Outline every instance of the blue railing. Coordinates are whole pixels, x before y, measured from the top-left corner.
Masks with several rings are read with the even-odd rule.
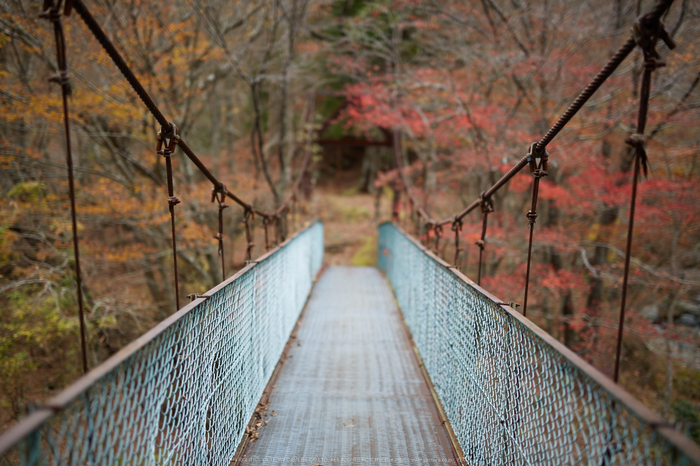
[[[323,225],[315,223],[180,310],[62,392],[0,437],[0,464],[102,465],[161,464],[192,465],[196,464],[229,465],[308,296],[323,259]]]
[[[697,445],[665,423],[626,392],[549,335],[427,250],[392,223],[379,226],[378,265],[386,272],[413,338],[467,464],[481,465],[572,464],[606,465],[675,464],[683,465],[700,463],[700,450]]]

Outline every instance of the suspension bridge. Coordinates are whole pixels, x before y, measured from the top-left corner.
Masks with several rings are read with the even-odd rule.
[[[626,296],[623,292],[614,378],[605,376],[527,319],[527,285],[522,313],[485,290],[458,269],[435,254],[447,224],[455,234],[455,264],[460,251],[459,234],[464,216],[480,207],[483,219],[481,252],[495,193],[526,166],[534,176],[526,280],[529,284],[531,248],[536,217],[539,180],[547,174],[547,145],[635,48],[640,45],[645,57],[637,131],[627,142],[636,153],[623,291],[628,278],[637,179],[646,165],[644,135],[652,73],[658,65],[657,41],[674,46],[659,20],[672,2],[663,0],[635,23],[634,33],[552,127],[511,170],[462,211],[444,220],[435,220],[417,201],[399,161],[400,133],[393,130],[396,176],[393,221],[378,225],[378,268],[323,267],[323,224],[312,221],[287,239],[301,180],[310,164],[308,147],[299,175],[286,198],[274,212],[261,211],[227,190],[185,143],[175,126],[165,118],[82,0],[56,3],[46,0],[43,15],[53,23],[56,40],[59,83],[63,94],[67,162],[72,211],[84,377],[41,405],[0,437],[2,464],[202,464],[293,463],[313,465],[386,463],[507,464],[636,464],[679,465],[700,464],[700,447],[617,385]],[[175,289],[177,293],[176,195],[170,160],[178,146],[213,185],[213,200],[219,204],[219,248],[223,253],[222,216],[227,198],[243,207],[249,264],[228,279],[222,262],[222,282],[181,308],[178,294],[176,312],[96,368],[87,368],[70,139],[66,53],[61,19],[74,11],[80,16],[161,126],[156,151],[166,159],[167,203],[171,218]],[[255,216],[262,220],[267,253],[253,261],[252,233]],[[400,227],[400,191],[408,196],[416,236]],[[309,114],[313,114],[314,97],[309,99]]]

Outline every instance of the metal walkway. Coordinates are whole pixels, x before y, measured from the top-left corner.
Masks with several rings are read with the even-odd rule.
[[[455,463],[452,447],[425,379],[390,288],[384,278],[375,268],[332,267],[325,271],[315,286],[301,320],[296,343],[291,348],[272,389],[266,419],[270,423],[261,429],[259,440],[249,444],[242,464],[264,463],[341,464]]]

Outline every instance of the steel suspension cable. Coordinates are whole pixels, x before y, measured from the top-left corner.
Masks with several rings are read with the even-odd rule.
[[[434,248],[435,248],[434,252],[436,256],[439,256],[439,248],[440,240],[442,236],[443,227],[440,225],[434,225],[433,228],[435,236],[435,244]]]
[[[642,48],[645,60],[640,99],[637,132],[625,142],[635,149],[634,175],[631,199],[620,312],[619,319],[614,376],[614,380],[618,383],[628,283],[638,179],[641,169],[647,174],[647,158],[645,148],[644,131],[647,119],[651,74],[655,69],[665,64],[659,62],[659,56],[655,49],[656,43],[660,38],[671,50],[676,46],[659,19],[672,4],[673,0],[659,0],[651,11],[638,19],[635,24],[632,37],[625,42],[539,141],[532,144],[527,155],[520,160],[505,174],[476,200],[452,217],[435,222],[423,211],[418,210],[427,224],[436,230],[436,249],[439,241],[436,228],[451,222],[455,233],[455,266],[459,255],[458,242],[459,234],[455,224],[481,205],[483,218],[481,239],[476,243],[480,248],[477,283],[480,285],[488,212],[484,210],[484,200],[491,200],[493,195],[526,166],[530,165],[534,176],[532,200],[532,206],[527,215],[529,222],[529,235],[523,315],[527,314],[533,238],[540,179],[546,174],[547,153],[545,149],[549,144],[638,45]],[[412,194],[401,171],[397,154],[398,132],[394,130],[394,156],[399,177],[409,197],[413,201]],[[540,157],[540,163],[535,162]]]
[[[401,182],[396,178],[392,184],[393,199],[392,200],[392,219],[395,223],[399,221],[400,199],[400,193],[399,186]]]
[[[253,237],[252,235],[250,223],[254,218],[254,212],[250,209],[246,209],[244,212],[243,222],[245,227],[245,233],[247,245],[246,250],[246,261],[252,261],[252,251],[254,247]]]
[[[537,142],[536,151],[541,152],[549,144],[578,112],[635,48],[636,43],[635,38],[631,37],[623,44],[584,89],[541,139]],[[518,173],[529,164],[529,156],[527,155],[520,160],[494,184],[484,192],[484,196],[490,198],[502,187],[506,184]],[[659,0],[652,10],[644,16],[647,21],[658,21],[674,0]],[[460,221],[468,214],[480,206],[480,200],[476,199],[457,214],[435,222],[441,225],[445,225],[453,222],[456,217]],[[667,33],[661,32],[659,38],[668,45],[672,42]],[[430,216],[424,215],[426,222],[430,222]],[[401,177],[406,188],[405,178]]]
[[[633,175],[627,238],[619,319],[613,380],[618,383],[620,372],[620,362],[624,329],[625,313],[634,225],[636,202],[640,169],[647,175],[647,155],[645,147],[645,131],[647,121],[651,82],[651,74],[659,67],[664,66],[656,49],[657,39],[662,39],[671,50],[675,47],[659,18],[665,9],[660,12],[658,18],[651,14],[639,18],[635,24],[634,29],[636,43],[642,48],[644,59],[644,69],[641,84],[638,117],[636,132],[626,139],[626,143],[635,149],[634,171]]]
[[[263,217],[262,222],[264,229],[265,251],[269,251],[270,247],[269,234],[269,223],[270,219],[267,217]]]
[[[537,151],[537,143],[533,143],[529,152],[530,160],[530,170],[534,178],[533,182],[532,201],[531,208],[527,213],[529,233],[528,249],[526,269],[526,275],[524,299],[523,310],[523,316],[526,316],[529,292],[529,285],[534,228],[537,216],[537,205],[539,190],[540,179],[547,176],[547,165],[548,155],[547,150]],[[538,157],[540,160],[538,165],[537,161]]]
[[[454,246],[455,248],[453,265],[457,266],[458,264],[459,255],[462,249],[460,247],[459,242],[460,234],[463,228],[463,224],[462,221],[455,218],[454,222],[452,223],[451,230],[455,233],[454,240]]]
[[[92,15],[82,0],[73,0],[73,7],[98,41],[147,108],[161,126],[167,128],[170,124],[126,62],[102,28]],[[217,179],[186,143],[181,137],[178,141],[178,145],[187,156],[207,179],[214,185],[214,189],[225,191],[226,195],[244,209],[248,208],[256,214],[262,216],[274,217],[287,208],[294,193],[299,186],[300,180],[295,183],[292,191],[285,201],[273,212],[265,212],[257,209],[233,193],[226,191],[222,182]],[[305,159],[299,178],[303,177],[304,170],[308,165],[308,160]]]
[[[167,184],[168,198],[167,200],[169,208],[171,223],[171,233],[173,257],[174,277],[176,300],[176,310],[180,309],[179,302],[179,283],[177,257],[177,248],[176,237],[175,216],[174,207],[181,202],[174,194],[174,185],[173,178],[172,161],[171,157],[176,149],[179,136],[175,125],[171,124],[162,129],[158,134],[157,153],[165,158]]]
[[[63,117],[66,145],[66,161],[68,176],[74,254],[75,258],[75,268],[80,328],[81,356],[82,368],[84,373],[88,372],[86,327],[82,287],[82,276],[80,262],[79,237],[78,233],[75,194],[75,185],[70,133],[70,123],[68,99],[71,93],[71,87],[67,67],[65,39],[61,18],[61,0],[56,4],[51,0],[45,0],[41,16],[47,19],[53,23],[55,43],[56,47],[57,73],[48,80],[60,84],[62,95]],[[66,15],[70,10],[66,5]]]
[[[482,230],[480,239],[475,243],[480,249],[478,266],[477,285],[481,285],[482,265],[483,254],[485,247],[485,240],[487,229],[488,219],[488,215],[494,211],[493,201],[490,197],[486,197],[483,193],[480,202],[482,214]]]
[[[177,128],[167,120],[134,73],[85,5],[82,0],[72,0],[72,6],[139,97],[149,111],[160,125],[161,129],[158,138],[158,152],[165,157],[169,208],[171,219],[171,228],[176,304],[179,310],[179,293],[176,236],[174,206],[181,201],[174,196],[172,162],[171,157],[178,145],[188,158],[213,185],[214,199],[219,201],[218,232],[214,237],[218,240],[218,252],[221,257],[222,278],[225,279],[225,261],[223,239],[223,209],[229,206],[223,205],[226,196],[243,208],[247,247],[246,252],[246,260],[251,261],[254,244],[251,231],[250,223],[256,213],[264,220],[266,249],[270,249],[267,227],[269,220],[274,218],[277,226],[278,240],[287,237],[287,212],[291,207],[293,211],[297,192],[308,168],[311,158],[311,144],[313,136],[313,122],[315,111],[315,93],[309,93],[307,97],[308,117],[312,123],[309,127],[307,139],[307,148],[300,172],[287,197],[275,211],[271,212],[260,211],[233,193],[229,192],[221,181],[217,179],[177,133]],[[284,216],[284,232],[280,232],[280,216]],[[161,135],[168,141],[164,150]],[[81,317],[81,328],[84,334],[84,323]],[[81,310],[82,316],[82,296],[80,296]],[[79,295],[81,295],[80,278],[79,283]],[[79,257],[76,244],[76,259]],[[70,7],[66,5],[66,15]],[[79,261],[76,269],[79,271]]]
[[[222,277],[222,281],[226,280],[225,265],[225,260],[223,236],[223,210],[229,207],[225,203],[225,192],[219,192],[214,189],[212,192],[212,202],[218,202],[218,232],[214,237],[218,242],[218,254],[221,259]]]

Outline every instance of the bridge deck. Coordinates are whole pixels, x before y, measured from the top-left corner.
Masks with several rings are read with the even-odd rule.
[[[385,464],[425,462],[453,462],[454,458],[447,434],[441,423],[436,406],[420,369],[391,290],[384,278],[374,268],[332,267],[325,271],[315,286],[303,315],[297,335],[298,343],[293,346],[271,391],[266,420],[270,423],[260,430],[260,438],[249,445],[242,463],[266,463],[331,464],[337,463],[354,464],[381,462]]]

